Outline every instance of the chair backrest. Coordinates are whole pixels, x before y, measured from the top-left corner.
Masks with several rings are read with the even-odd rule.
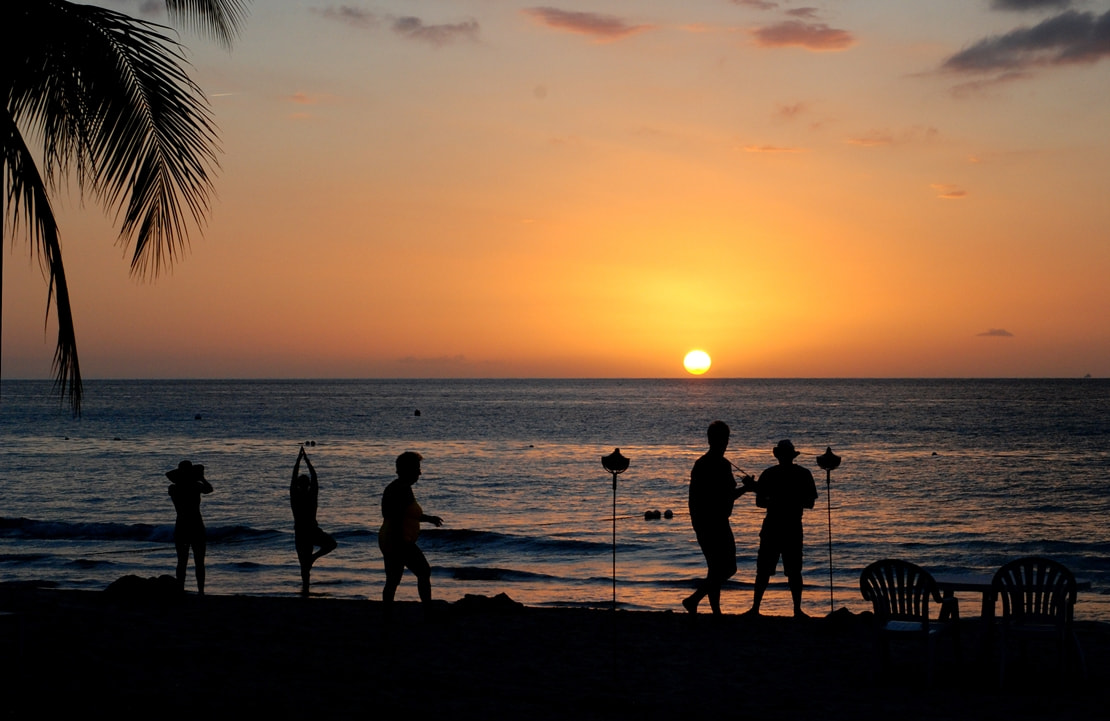
[[[885,559],[870,564],[860,574],[860,589],[864,599],[872,602],[876,617],[883,621],[890,620],[913,621],[923,623],[927,630],[929,622],[929,601],[941,602],[940,596],[934,579],[929,572],[911,562],[894,559]]]
[[[1002,603],[1002,622],[1013,625],[1036,624],[1052,624],[1062,629],[1071,622],[1077,594],[1077,586],[1074,576],[1070,570],[1060,563],[1048,558],[1032,556],[1009,561],[996,571],[992,583],[992,592]]]

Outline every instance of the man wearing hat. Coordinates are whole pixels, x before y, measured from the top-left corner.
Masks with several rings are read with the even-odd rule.
[[[765,470],[755,484],[757,506],[767,509],[761,531],[752,609],[747,613],[758,615],[762,598],[781,556],[783,569],[789,584],[795,617],[806,617],[801,605],[803,583],[801,574],[803,550],[802,516],[804,509],[813,509],[817,495],[816,484],[809,469],[793,464],[798,454],[790,440],[781,440],[772,451],[779,463]]]

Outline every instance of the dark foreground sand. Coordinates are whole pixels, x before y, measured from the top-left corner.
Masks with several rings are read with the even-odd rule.
[[[1103,718],[1110,705],[1110,625],[1080,622],[1079,632],[1087,657],[1090,680],[1037,667],[1032,658],[1003,692],[996,687],[996,664],[981,653],[976,618],[962,621],[960,660],[948,642],[938,646],[936,683],[927,686],[916,646],[897,650],[887,678],[874,678],[869,615],[838,614],[808,621],[782,617],[692,617],[679,613],[523,608],[482,598],[438,605],[438,614],[426,620],[415,604],[400,604],[392,623],[383,623],[380,604],[374,601],[189,595],[172,600],[101,592],[62,591],[21,584],[0,586],[0,647],[3,653],[0,705],[6,717],[54,717],[70,711],[85,717],[219,718],[253,716],[382,719],[712,718],[805,719],[1030,719]]]

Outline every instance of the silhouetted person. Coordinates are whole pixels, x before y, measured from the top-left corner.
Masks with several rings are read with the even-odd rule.
[[[802,576],[803,538],[802,517],[804,509],[813,509],[817,494],[814,478],[808,469],[794,464],[794,459],[799,455],[790,440],[781,440],[773,450],[779,464],[766,469],[755,484],[757,506],[767,509],[761,530],[752,609],[747,613],[758,614],[764,593],[781,557],[783,570],[788,580],[793,603],[793,612],[796,617],[806,617],[801,605],[803,583]]]
[[[309,594],[311,568],[317,559],[335,549],[338,545],[333,538],[319,528],[316,517],[318,505],[318,477],[302,445],[299,452],[292,474],[290,489],[290,503],[294,519],[295,546],[301,570],[302,584],[302,594]],[[303,459],[309,472],[308,476],[300,473],[300,464]]]
[[[416,543],[422,522],[427,522],[439,527],[443,522],[441,517],[426,515],[415,499],[412,487],[420,478],[422,455],[411,451],[400,454],[395,461],[398,478],[390,483],[384,490],[381,501],[383,522],[379,530],[379,547],[383,555],[387,581],[383,590],[383,611],[388,616],[391,612],[396,590],[400,583],[405,566],[409,568],[417,578],[419,596],[427,611],[431,602],[430,565]]]
[[[745,486],[738,487],[732,472],[732,464],[723,456],[729,442],[730,428],[720,420],[710,423],[707,432],[709,450],[696,461],[691,472],[689,491],[689,509],[692,526],[707,563],[707,574],[693,593],[682,602],[687,612],[696,613],[701,600],[708,596],[713,615],[720,615],[720,594],[723,583],[736,573],[736,547],[729,520],[735,500],[747,490]],[[745,484],[753,479],[745,476]]]
[[[209,482],[204,478],[204,467],[183,459],[176,468],[166,473],[171,482],[168,492],[174,504],[177,515],[174,531],[174,538],[178,561],[176,572],[178,582],[184,587],[190,548],[192,548],[198,592],[203,595],[205,578],[204,560],[206,549],[206,531],[200,510],[201,495],[211,493],[213,489]]]

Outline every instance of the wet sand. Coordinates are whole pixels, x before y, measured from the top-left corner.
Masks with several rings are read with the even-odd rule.
[[[1089,670],[1089,681],[1040,666],[1044,653],[1027,660],[1004,690],[998,690],[996,663],[982,652],[976,619],[963,619],[959,657],[946,640],[938,644],[935,683],[927,685],[918,647],[898,648],[884,675],[876,675],[869,614],[838,613],[826,618],[750,617],[556,608],[527,608],[480,597],[439,604],[427,619],[416,604],[400,602],[391,622],[383,621],[380,602],[312,597],[158,596],[50,589],[27,584],[0,585],[0,640],[3,650],[1,699],[6,716],[65,712],[207,718],[262,714],[327,718],[560,719],[734,717],[769,719],[1044,719],[1101,716],[1110,705],[1110,625],[1080,621],[1078,627]]]

